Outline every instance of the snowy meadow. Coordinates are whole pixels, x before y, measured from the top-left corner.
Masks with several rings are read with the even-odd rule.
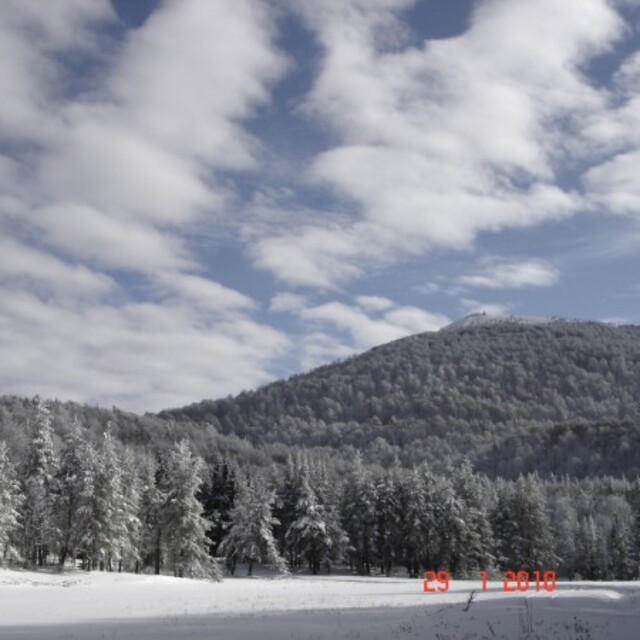
[[[135,640],[168,639],[215,640],[219,639],[314,640],[344,638],[388,639],[395,638],[422,638],[430,640],[496,639],[511,640],[636,640],[640,623],[640,584],[635,582],[561,582],[554,593],[504,593],[502,583],[492,582],[484,594],[479,581],[452,580],[448,593],[423,593],[421,580],[398,578],[377,578],[341,575],[316,577],[258,578],[228,578],[221,582],[155,576],[79,571],[64,574],[8,570],[0,570],[0,637],[4,640],[37,640],[113,638]]]

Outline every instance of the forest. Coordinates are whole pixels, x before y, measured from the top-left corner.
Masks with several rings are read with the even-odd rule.
[[[51,414],[39,397],[33,400],[34,416],[24,457],[18,465],[12,461],[7,444],[0,441],[0,549],[4,563],[35,567],[54,564],[62,569],[72,562],[90,570],[168,573],[178,576],[220,578],[224,572],[234,573],[239,562],[247,566],[250,575],[254,563],[269,564],[282,573],[304,570],[314,574],[346,566],[361,574],[390,575],[400,572],[416,577],[426,570],[446,570],[455,577],[475,576],[480,571],[556,570],[560,576],[579,579],[637,579],[640,567],[640,481],[606,477],[594,479],[541,478],[536,474],[520,475],[516,480],[494,479],[475,472],[468,460],[435,474],[426,463],[407,470],[396,463],[387,468],[364,464],[358,453],[348,464],[300,449],[290,450],[284,464],[261,467],[242,463],[221,451],[207,462],[193,452],[186,438],[163,450],[124,444],[115,438],[110,424],[95,445],[82,425],[75,419],[57,447]]]
[[[281,572],[329,572],[341,566],[362,574],[419,576],[425,570],[445,570],[458,577],[477,575],[478,571],[556,570],[564,578],[631,579],[640,575],[640,457],[638,419],[640,328],[559,321],[545,324],[461,327],[404,338],[351,359],[229,398],[141,416],[116,409],[10,396],[0,397],[0,553],[3,562],[31,566],[77,564],[88,570],[151,572],[216,578],[264,563]]]

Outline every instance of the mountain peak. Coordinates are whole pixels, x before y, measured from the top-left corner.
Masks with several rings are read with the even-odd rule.
[[[493,315],[483,312],[479,313],[473,313],[442,328],[441,331],[454,330],[473,327],[502,324],[518,324],[523,325],[546,324],[553,322],[563,321],[561,318],[550,316],[501,315]]]

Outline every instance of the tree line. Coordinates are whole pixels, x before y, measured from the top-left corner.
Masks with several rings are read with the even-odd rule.
[[[513,480],[493,479],[475,472],[468,460],[437,473],[425,463],[408,470],[395,463],[386,468],[365,464],[357,453],[347,465],[300,449],[289,454],[283,464],[261,467],[243,463],[221,452],[204,463],[185,438],[166,448],[124,446],[113,434],[115,426],[106,429],[97,443],[90,440],[80,421],[72,421],[61,443],[55,446],[51,413],[38,398],[23,459],[13,460],[8,445],[0,440],[0,551],[3,561],[34,567],[55,563],[62,567],[75,561],[87,570],[166,572],[179,576],[220,578],[222,564],[232,575],[242,563],[251,574],[256,563],[269,564],[280,572],[306,570],[314,574],[347,565],[358,573],[390,575],[399,571],[418,577],[425,570],[446,570],[456,577],[474,576],[480,570],[557,570],[562,577],[593,579],[637,579],[640,565],[640,482],[608,477],[596,479],[542,478],[530,473]]]

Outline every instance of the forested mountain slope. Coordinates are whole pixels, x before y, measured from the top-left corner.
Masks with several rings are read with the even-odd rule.
[[[531,323],[509,320],[498,323],[461,323],[438,332],[415,335],[373,349],[361,355],[231,398],[202,402],[183,408],[161,412],[160,417],[183,423],[207,423],[223,434],[233,433],[256,444],[271,443],[342,448],[349,445],[364,450],[366,459],[388,465],[396,455],[407,465],[425,461],[437,463],[466,454],[486,471],[514,475],[523,466],[561,473],[569,471],[579,474],[620,472],[623,460],[626,472],[632,475],[640,471],[640,436],[636,425],[640,424],[640,327],[551,320]]]

